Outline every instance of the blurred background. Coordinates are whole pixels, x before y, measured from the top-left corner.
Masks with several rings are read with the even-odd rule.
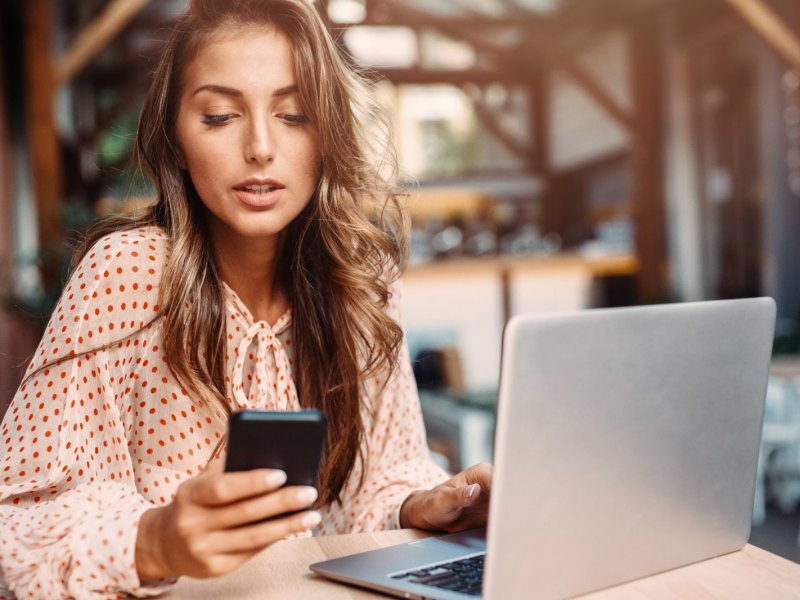
[[[315,4],[343,51],[376,81],[375,91],[390,113],[413,221],[412,260],[405,277],[404,319],[432,447],[441,463],[454,470],[491,457],[502,327],[516,313],[768,295],[777,300],[778,320],[755,502],[753,542],[800,562],[800,204],[800,3],[790,0],[319,0]],[[134,171],[129,160],[140,106],[169,24],[186,8],[186,0],[3,0],[0,13],[0,416],[6,409],[68,273],[71,249],[79,234],[101,215],[134,209],[149,201],[153,191]]]

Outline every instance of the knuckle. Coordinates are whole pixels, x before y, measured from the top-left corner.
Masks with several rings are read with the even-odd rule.
[[[207,545],[203,538],[193,538],[188,540],[186,545],[188,553],[196,559],[201,559],[201,562],[206,569],[208,565],[208,560],[202,558],[207,554]]]
[[[245,502],[237,508],[237,512],[248,521],[253,520],[257,515],[256,505],[252,502]]]
[[[268,537],[268,529],[260,528],[253,528],[253,531],[248,532],[246,542],[251,547],[255,547],[265,544],[264,540]]]
[[[177,514],[174,522],[177,533],[182,537],[188,537],[192,532],[196,530],[196,521],[192,515],[188,514],[184,511]]]
[[[173,501],[177,505],[189,504],[192,492],[192,487],[187,483],[183,483],[178,487]]]
[[[216,478],[209,482],[208,487],[208,493],[211,499],[217,501],[225,500],[226,485],[220,478]]]

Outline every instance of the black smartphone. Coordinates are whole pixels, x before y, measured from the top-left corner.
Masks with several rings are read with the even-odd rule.
[[[320,411],[311,409],[299,411],[284,412],[253,410],[244,410],[235,413],[230,417],[225,471],[241,471],[263,468],[282,469],[287,475],[286,485],[301,485],[316,486],[321,457],[325,442],[326,422],[324,415]]]

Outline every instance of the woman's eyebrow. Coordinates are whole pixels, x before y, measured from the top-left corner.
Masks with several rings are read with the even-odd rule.
[[[199,87],[192,93],[193,96],[202,91],[207,91],[234,97],[240,97],[244,94],[240,90],[224,86],[212,84],[207,84]],[[279,88],[274,91],[272,95],[274,97],[280,97],[296,93],[299,91],[297,84],[291,84],[291,85]]]
[[[217,85],[211,84],[207,84],[201,86],[194,90],[193,96],[197,94],[202,91],[208,91],[225,95],[236,97],[240,97],[243,95],[241,91],[237,89],[224,86]]]
[[[295,83],[291,85],[276,89],[271,96],[275,97],[279,97],[288,95],[296,93],[299,91],[298,87]]]

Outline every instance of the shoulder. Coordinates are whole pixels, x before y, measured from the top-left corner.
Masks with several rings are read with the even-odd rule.
[[[159,286],[168,251],[168,237],[161,228],[150,227],[115,232],[102,237],[91,246],[71,276],[51,317],[44,336],[26,374],[66,358],[99,349],[121,340],[143,329],[159,316]]]

